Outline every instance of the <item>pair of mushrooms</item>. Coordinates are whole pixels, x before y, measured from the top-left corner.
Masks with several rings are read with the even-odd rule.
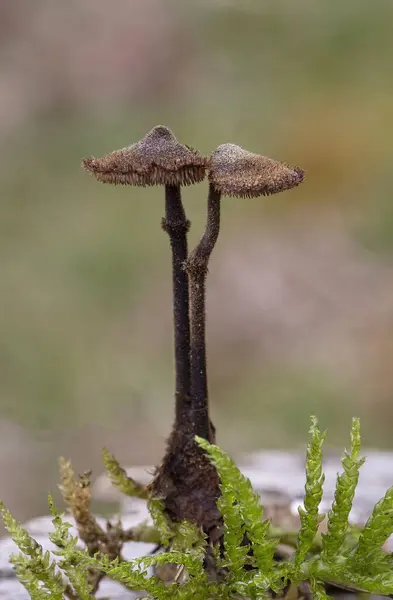
[[[172,253],[174,331],[176,386],[176,410],[175,423],[168,445],[168,451],[152,485],[153,492],[163,498],[168,513],[175,520],[188,519],[202,526],[206,533],[221,519],[215,508],[215,502],[219,493],[218,482],[210,465],[204,460],[194,442],[195,434],[214,442],[215,430],[209,419],[205,332],[205,285],[209,259],[219,236],[221,196],[252,197],[274,194],[294,187],[302,182],[304,175],[302,170],[247,151],[237,145],[229,143],[221,145],[208,157],[179,142],[168,128],[157,125],[141,141],[100,158],[85,158],[82,166],[103,183],[143,186],[165,185],[165,216],[162,221],[162,226],[169,236]],[[206,229],[197,247],[189,254],[187,244],[187,235],[190,225],[183,207],[180,187],[202,182],[208,172],[209,185]]]
[[[87,158],[83,160],[83,167],[103,183],[143,186],[164,185],[166,213],[162,223],[163,229],[168,233],[172,249],[176,379],[176,419],[182,419],[185,399],[191,397],[195,434],[205,438],[209,438],[205,338],[205,282],[209,258],[218,238],[220,223],[220,196],[251,197],[273,194],[295,187],[302,182],[304,174],[302,170],[247,151],[237,145],[228,143],[219,146],[210,157],[203,156],[191,148],[180,143],[169,129],[163,126],[156,126],[140,141],[128,147],[113,152],[101,158]],[[181,199],[180,187],[202,182],[207,172],[209,180],[208,209],[206,230],[199,244],[188,257],[187,234],[190,224],[186,217]],[[191,301],[191,314],[189,319],[189,296]]]

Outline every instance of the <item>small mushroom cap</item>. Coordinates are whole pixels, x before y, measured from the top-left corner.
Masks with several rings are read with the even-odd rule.
[[[300,184],[304,178],[304,171],[297,167],[292,167],[267,157],[252,153],[235,144],[228,143],[219,146],[211,155],[209,167],[209,180],[217,191],[224,195],[238,197],[254,197],[273,194],[292,188]]]
[[[157,185],[188,185],[202,181],[205,177],[208,159],[192,149],[178,142],[171,130],[164,126],[156,126],[140,141],[127,147],[113,152],[101,158],[85,158],[82,162],[83,168],[91,173],[100,181],[104,183],[144,186]]]

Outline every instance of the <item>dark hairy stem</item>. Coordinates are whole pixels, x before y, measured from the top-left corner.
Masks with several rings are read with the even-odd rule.
[[[187,259],[188,250],[187,243],[187,234],[191,223],[187,220],[181,198],[180,185],[165,185],[165,216],[162,221],[162,228],[168,234],[172,251],[173,306],[174,320],[174,333],[176,385],[176,422],[179,423],[187,410],[187,400],[190,396],[190,335],[189,312],[189,292],[188,275],[184,268],[184,264]]]
[[[209,188],[206,229],[199,244],[190,255],[186,265],[190,280],[191,314],[191,391],[194,433],[206,439],[211,439],[212,431],[209,425],[208,396],[208,389],[206,359],[206,341],[205,337],[206,323],[206,313],[205,306],[206,290],[205,286],[208,269],[208,264],[210,257],[218,238],[220,227],[220,204],[221,194],[216,191],[211,183]]]

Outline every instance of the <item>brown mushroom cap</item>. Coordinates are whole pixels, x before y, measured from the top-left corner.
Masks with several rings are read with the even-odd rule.
[[[104,183],[144,186],[157,185],[189,185],[204,180],[208,159],[192,149],[178,142],[171,130],[164,126],[156,126],[140,141],[130,146],[113,152],[101,158],[85,158],[82,163],[83,168],[91,173],[100,181]]]
[[[211,155],[209,167],[209,180],[217,191],[224,195],[238,197],[254,197],[273,194],[292,188],[300,184],[304,178],[304,171],[297,167],[290,167],[273,159],[249,152],[235,144],[228,143],[219,146]]]

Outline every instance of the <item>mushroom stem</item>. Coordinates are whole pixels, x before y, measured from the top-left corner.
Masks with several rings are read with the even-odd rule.
[[[205,336],[206,324],[206,316],[205,303],[206,291],[205,286],[209,260],[218,238],[220,227],[220,205],[221,195],[210,183],[209,188],[206,229],[199,244],[190,255],[186,264],[186,268],[190,279],[191,317],[191,391],[194,434],[209,440],[212,434],[209,424],[207,371],[206,362],[206,340]]]
[[[173,297],[175,364],[176,390],[176,404],[175,408],[176,422],[180,423],[187,409],[187,400],[190,396],[190,335],[189,312],[189,290],[188,275],[183,266],[187,258],[188,251],[187,242],[187,234],[191,223],[186,217],[181,198],[180,185],[165,185],[165,216],[162,220],[162,228],[168,234],[172,251],[172,275]]]

